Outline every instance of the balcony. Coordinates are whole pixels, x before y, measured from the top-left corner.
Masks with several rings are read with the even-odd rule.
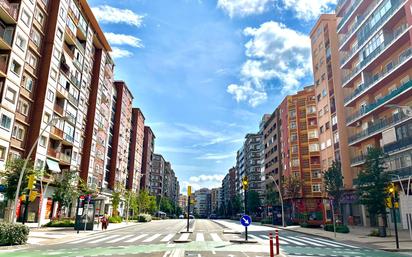
[[[381,79],[385,77],[404,64],[412,55],[412,49],[410,48],[409,48],[398,58],[392,61],[392,65],[388,66],[388,64],[381,73],[376,74],[370,78],[364,83],[354,90],[353,93],[345,98],[345,106],[346,106],[355,99],[359,96],[366,92],[368,89],[373,87],[381,81]]]
[[[0,16],[2,20],[9,24],[16,24],[17,22],[19,8],[19,4],[17,3],[10,3],[9,1],[5,0],[0,0]]]
[[[7,67],[9,56],[10,55],[4,54],[0,54],[0,77],[6,77],[7,71]]]
[[[57,150],[58,149],[51,148],[53,147],[48,147],[47,151],[47,155],[56,159],[58,159],[58,154],[59,154]]]
[[[351,165],[352,167],[360,165],[364,163],[365,163],[366,159],[366,155],[361,154],[361,155],[353,157],[351,160]]]
[[[407,166],[409,167],[405,167],[394,170],[390,170],[388,171],[389,173],[398,175],[400,178],[401,179],[408,179],[411,175],[412,177],[412,166]]]
[[[58,104],[55,104],[54,107],[54,111],[59,114],[61,115],[59,116],[63,116],[63,107]]]
[[[369,124],[367,129],[364,130],[349,137],[349,145],[352,145],[361,141],[368,138],[369,137],[379,133],[388,128],[396,125],[409,119],[411,117],[409,117],[402,112],[400,112],[388,118],[383,119]]]
[[[411,80],[406,83],[402,85],[376,101],[364,107],[359,111],[353,115],[348,117],[346,121],[348,126],[349,125],[357,120],[362,117],[372,112],[384,104],[389,102],[400,95],[408,91],[412,88],[412,80]]]
[[[70,165],[71,161],[71,156],[67,154],[61,153],[59,153],[58,157],[59,157],[58,159],[62,162],[66,164]]]
[[[355,4],[352,4],[343,15],[342,18],[337,27],[337,28],[338,33],[343,26],[348,20],[352,15],[357,8],[361,5],[362,1],[355,1]]]
[[[64,136],[63,137],[64,141],[62,142],[65,142],[69,144],[70,145],[72,145],[74,142],[74,137],[64,132]]]
[[[7,27],[5,28],[1,28],[0,31],[0,49],[5,50],[11,50],[12,41],[14,33],[14,27]]]
[[[54,126],[52,126],[50,132],[53,137],[54,135],[54,138],[61,139],[59,140],[63,139],[63,136],[64,132],[60,129]]]
[[[71,113],[66,111],[65,114],[66,118],[67,116],[67,121],[73,124],[77,123],[76,122],[76,116],[72,114]]]
[[[388,154],[397,152],[412,147],[412,137],[406,137],[408,138],[404,138],[401,140],[397,141],[384,145],[383,149],[385,153],[389,153]]]

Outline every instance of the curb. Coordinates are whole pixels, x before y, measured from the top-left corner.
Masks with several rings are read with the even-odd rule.
[[[251,240],[237,239],[233,239],[229,241],[232,243],[245,244],[254,244],[258,242],[255,240]]]

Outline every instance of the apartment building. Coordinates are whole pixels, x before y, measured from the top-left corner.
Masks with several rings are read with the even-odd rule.
[[[236,175],[237,172],[235,167],[232,167],[228,172],[224,178],[222,182],[222,202],[226,208],[229,206],[230,201],[232,201],[236,195],[237,194],[237,190]]]
[[[194,209],[194,213],[200,217],[201,218],[208,218],[211,212],[211,191],[205,187],[194,192],[193,197],[194,195],[195,202]]]
[[[353,183],[356,187],[356,177],[365,162],[365,157],[370,147],[382,147],[389,156],[388,161],[388,171],[395,173],[394,180],[406,184],[407,178],[412,175],[411,169],[412,165],[410,148],[412,126],[409,116],[399,109],[391,107],[391,105],[412,106],[411,88],[412,64],[411,33],[410,28],[412,24],[411,6],[412,1],[408,0],[356,1],[339,1],[336,11],[338,18],[337,32],[339,36],[340,68],[342,72],[341,85],[345,93],[344,106],[347,115],[345,125],[350,128],[349,143],[351,155],[351,165],[354,179]],[[406,212],[412,210],[411,202],[407,203],[405,195],[401,192],[401,220],[404,227],[406,226]],[[376,219],[372,213],[370,219],[366,219],[366,210],[362,208],[361,213],[354,217],[356,222],[366,225],[376,225]]]
[[[318,129],[318,120],[316,110],[315,86],[308,86],[295,94],[286,97],[279,106],[282,123],[281,126],[281,137],[283,173],[282,183],[285,191],[285,199],[288,203],[288,210],[285,215],[290,215],[292,219],[298,222],[305,221],[312,224],[324,224],[325,218],[324,199],[327,197],[323,187],[321,172],[321,162]],[[296,195],[291,195],[288,186],[289,181],[291,177],[297,178],[301,183],[300,189]]]
[[[140,189],[143,190],[149,190],[150,182],[150,174],[152,167],[152,161],[153,157],[155,140],[155,136],[153,132],[149,126],[145,126],[144,129],[144,140],[143,144],[142,165],[141,175],[142,174],[140,181]]]
[[[220,203],[221,193],[222,189],[220,188],[215,188],[211,189],[211,214],[218,214],[218,212],[220,207]]]
[[[153,154],[152,169],[150,173],[150,184],[149,189],[150,187],[149,193],[154,196],[163,196],[163,183],[165,171],[165,166],[166,162],[161,154]]]
[[[129,152],[128,174],[126,188],[134,192],[138,192],[140,188],[140,181],[142,165],[143,153],[144,130],[144,126],[145,118],[143,114],[139,108],[132,108],[131,132],[131,136]]]
[[[341,164],[345,192],[341,203],[345,206],[343,212],[344,220],[348,220],[349,215],[354,215],[352,205],[357,205],[353,198],[354,193],[352,185],[353,175],[350,165],[350,158],[348,148],[348,131],[346,127],[338,124],[345,124],[346,120],[344,108],[343,109],[345,95],[341,86],[340,65],[338,46],[337,25],[337,19],[335,14],[322,14],[310,33],[312,53],[313,71],[315,84],[316,106],[316,110],[318,114],[318,122],[320,147],[321,167],[321,171],[326,171],[331,165],[333,161],[339,161]],[[324,207],[328,209],[329,205]]]

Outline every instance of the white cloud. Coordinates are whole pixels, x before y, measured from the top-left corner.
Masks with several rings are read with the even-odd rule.
[[[282,0],[283,4],[279,4],[281,9],[287,9],[291,10],[295,13],[297,18],[302,19],[307,21],[317,19],[321,13],[329,13],[333,11],[333,7],[337,2],[337,0]]]
[[[267,11],[269,3],[273,2],[273,0],[218,0],[217,7],[222,9],[232,18],[236,16],[238,16],[242,17],[251,15],[256,14],[260,14],[266,11]]]
[[[110,53],[111,57],[115,59],[129,57],[133,55],[133,53],[127,50],[121,49],[116,47],[112,47],[112,52]]]
[[[121,34],[117,34],[109,32],[104,34],[111,45],[127,45],[138,48],[143,48],[144,46],[140,39],[131,35]]]
[[[142,25],[144,16],[143,15],[139,15],[128,9],[121,9],[117,8],[107,5],[100,5],[102,6],[97,6],[92,8],[92,10],[97,20],[101,23],[111,23],[118,24],[122,23],[134,26],[139,27]]]
[[[197,176],[191,176],[189,179],[190,182],[197,182],[195,183],[204,182],[220,182],[224,179],[224,175],[201,175]]]
[[[223,153],[225,154],[219,153],[207,153],[201,156],[197,157],[197,159],[204,160],[222,160],[226,159],[233,158],[237,155],[236,154],[235,152],[231,153]]]
[[[234,84],[228,85],[227,92],[233,95],[238,102],[242,101],[246,101],[252,106],[256,106],[266,101],[267,99],[266,87],[268,82],[275,79],[280,80],[283,94],[293,93],[302,86],[300,81],[312,73],[310,47],[310,41],[309,37],[287,27],[284,24],[272,21],[261,24],[259,28],[253,28],[249,27],[244,30],[244,34],[252,38],[244,45],[246,49],[245,54],[248,59],[244,63],[241,70],[241,80],[244,82],[240,85]]]

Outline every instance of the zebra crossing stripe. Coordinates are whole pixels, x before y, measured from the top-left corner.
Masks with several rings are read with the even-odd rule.
[[[177,240],[185,241],[183,240],[188,240],[190,235],[189,233],[184,233],[182,234],[181,234],[180,238]]]
[[[263,239],[254,235],[248,235],[248,237],[252,238],[259,241],[263,241]]]
[[[282,241],[284,241],[288,242],[292,244],[295,244],[300,246],[304,246],[305,244],[298,242],[295,241],[291,238],[282,237]]]
[[[289,245],[289,243],[285,241],[281,240],[284,238],[279,237],[279,244],[282,245]],[[269,240],[269,237],[265,235],[260,235],[260,237],[266,240]],[[275,238],[273,238],[274,245],[276,243],[275,240]]]
[[[342,247],[336,244],[332,243],[332,241],[328,242],[324,241],[320,242],[317,237],[316,239],[305,237],[301,237],[301,238],[309,241],[316,242],[326,245],[332,246],[335,247],[339,248]]]
[[[219,242],[223,240],[216,234],[218,233],[211,233],[210,236],[212,237],[213,241]]]
[[[161,236],[161,234],[154,234],[154,235],[142,241],[143,242],[150,242],[157,238]]]
[[[174,236],[176,234],[168,234],[168,235],[164,237],[161,241],[162,242],[167,242],[171,240]]]
[[[145,237],[146,236],[148,235],[146,234],[143,234],[139,235],[134,238],[130,239],[124,242],[128,243],[132,243],[140,239]]]
[[[72,244],[85,243],[83,242],[87,241],[100,238],[104,237],[106,235],[97,235],[93,236],[85,238],[78,240],[73,241],[68,243],[68,244]]]
[[[202,233],[197,233],[196,236],[196,241],[205,241],[204,234]]]
[[[105,243],[115,243],[126,239],[133,236],[133,234],[129,235],[128,235],[114,239],[115,240],[108,241]]]
[[[333,241],[334,244],[335,242],[335,244],[351,248],[359,249],[359,247],[354,246],[338,242]],[[323,239],[317,238],[317,241],[321,242],[319,243],[326,242],[330,242],[332,241],[328,241]]]
[[[321,247],[322,245],[323,247],[323,245],[313,242],[309,241],[305,241],[305,240],[299,238],[293,237],[293,239],[298,241],[303,242],[307,244],[308,244]]]
[[[117,235],[110,235],[112,236],[102,237],[104,238],[99,238],[99,239],[88,242],[88,244],[93,244],[105,241],[106,240],[108,240],[119,236]]]

